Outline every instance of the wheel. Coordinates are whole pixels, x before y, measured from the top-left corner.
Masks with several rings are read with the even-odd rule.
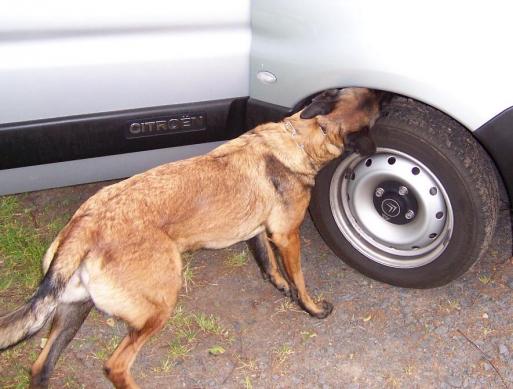
[[[313,220],[322,236],[332,250],[348,264],[371,278],[402,287],[428,288],[445,284],[462,274],[477,260],[487,247],[494,232],[498,214],[499,200],[497,176],[490,158],[469,132],[458,123],[437,110],[406,98],[396,97],[385,109],[372,131],[372,135],[377,145],[377,154],[364,158],[355,154],[345,155],[326,166],[318,175],[312,195],[310,210]]]

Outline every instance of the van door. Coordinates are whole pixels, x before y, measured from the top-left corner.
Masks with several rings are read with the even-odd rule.
[[[250,33],[249,0],[233,1],[190,0],[186,2],[171,2],[163,0],[148,0],[141,3],[92,0],[85,2],[21,0],[0,5],[0,194],[126,176],[155,164],[187,156],[179,146],[189,146],[192,154],[206,150],[197,146],[232,138],[243,130],[245,100],[248,96]],[[137,157],[139,151],[162,150],[153,161],[150,153]],[[19,177],[25,184],[28,179],[33,184],[20,186]],[[51,164],[50,175],[42,167]],[[123,160],[113,158],[124,154]]]

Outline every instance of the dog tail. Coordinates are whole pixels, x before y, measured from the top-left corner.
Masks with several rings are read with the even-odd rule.
[[[70,228],[69,223],[58,237],[59,241],[55,248],[51,262],[38,288],[31,298],[22,306],[7,315],[0,317],[0,351],[14,345],[26,339],[41,329],[46,322],[52,315],[59,303],[59,299],[73,274],[78,268],[82,260],[87,254],[86,250],[74,247],[76,244],[74,239],[70,242],[66,239]]]

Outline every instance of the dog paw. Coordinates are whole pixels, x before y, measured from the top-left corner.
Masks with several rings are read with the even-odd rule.
[[[281,277],[276,276],[274,275],[270,275],[270,280],[273,285],[279,290],[285,293],[286,294],[288,293],[290,289],[289,285],[287,281]]]
[[[311,315],[319,319],[323,319],[330,315],[332,313],[333,309],[333,304],[327,301],[323,300],[317,306],[321,309],[317,312],[310,313],[313,314]]]

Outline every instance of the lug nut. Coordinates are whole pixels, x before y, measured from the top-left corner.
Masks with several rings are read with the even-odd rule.
[[[379,198],[380,197],[382,197],[384,193],[384,189],[380,187],[378,187],[375,192],[375,196]]]
[[[403,196],[407,194],[408,194],[408,189],[404,186],[400,186],[398,191],[399,195]]]
[[[408,210],[405,215],[405,217],[407,220],[411,220],[415,215],[414,211],[410,210]]]

